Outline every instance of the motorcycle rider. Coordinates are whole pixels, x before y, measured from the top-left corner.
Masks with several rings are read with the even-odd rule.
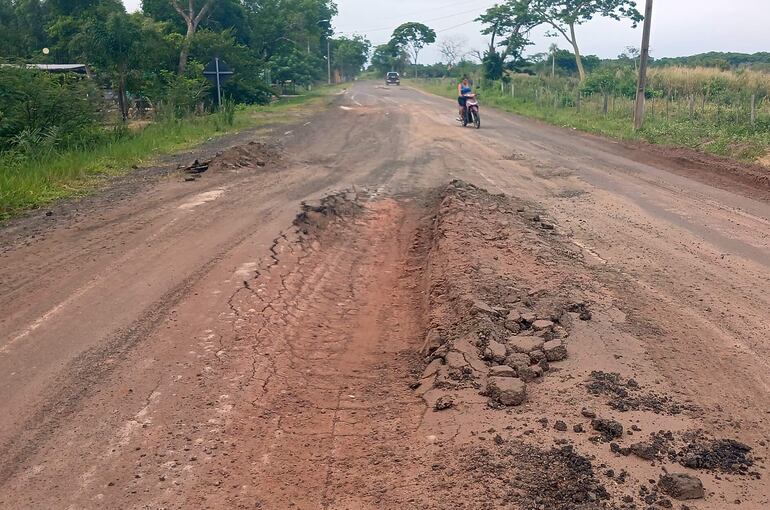
[[[457,120],[461,122],[463,121],[463,117],[465,114],[466,103],[467,99],[467,95],[472,94],[472,88],[469,80],[466,75],[458,85],[458,91],[459,115]]]

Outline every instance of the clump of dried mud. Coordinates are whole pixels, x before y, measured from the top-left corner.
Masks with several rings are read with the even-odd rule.
[[[639,384],[633,378],[625,379],[617,373],[608,373],[601,371],[592,371],[586,385],[587,390],[594,396],[609,396],[607,403],[612,409],[623,412],[630,411],[650,411],[658,414],[677,415],[689,410],[695,410],[694,406],[681,404],[674,401],[670,396],[658,394],[654,392],[645,392]]]
[[[252,141],[245,145],[240,145],[229,149],[217,155],[210,163],[210,171],[226,170],[249,169],[263,168],[276,163],[281,159],[280,150],[274,145]]]
[[[229,148],[216,154],[212,159],[204,160],[195,160],[192,164],[182,169],[187,176],[186,180],[193,180],[205,173],[214,172],[262,169],[275,164],[280,160],[281,156],[280,150],[275,145],[252,141],[247,144]]]
[[[354,191],[344,191],[339,193],[328,195],[319,200],[313,201],[306,201],[302,203],[302,210],[294,220],[294,226],[304,235],[311,235],[326,228],[330,223],[335,222],[351,221],[364,210],[361,200],[362,195]]]
[[[755,462],[752,453],[752,448],[747,445],[732,439],[716,439],[699,430],[674,433],[670,431],[661,431],[649,434],[649,439],[632,444],[628,447],[615,447],[616,453],[624,455],[634,455],[644,460],[666,460],[694,470],[703,470],[736,475],[747,475],[757,477],[758,473],[750,471]]]
[[[468,477],[485,486],[505,505],[529,509],[570,510],[593,510],[618,508],[609,503],[610,495],[606,487],[598,478],[590,459],[576,452],[571,445],[546,449],[530,445],[521,441],[499,442],[499,449],[480,448],[472,449],[463,455],[462,462]]]
[[[693,469],[713,470],[728,474],[739,474],[746,475],[755,463],[751,455],[752,447],[731,439],[711,439],[698,432],[689,432],[682,437],[687,444],[678,451],[670,456],[672,461],[676,461],[683,466]]]

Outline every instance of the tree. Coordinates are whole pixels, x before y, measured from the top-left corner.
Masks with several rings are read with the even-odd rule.
[[[49,0],[45,3],[49,3],[54,15],[65,16],[81,16],[100,8],[104,12],[126,11],[120,0]]]
[[[271,60],[271,69],[274,80],[279,83],[291,82],[303,85],[312,83],[319,75],[321,61],[320,57],[307,53],[306,49],[294,46],[289,52],[282,52]]]
[[[485,26],[481,33],[490,36],[490,40],[487,53],[491,54],[497,52],[498,37],[503,36],[511,29],[513,21],[513,12],[509,2],[500,5],[496,5],[488,9],[485,13],[478,17],[475,21],[479,22]]]
[[[484,56],[482,63],[485,78],[491,80],[498,80],[502,78],[504,71],[504,62],[501,55],[496,52],[487,51]]]
[[[417,66],[419,54],[424,47],[436,41],[436,32],[423,24],[415,22],[407,22],[396,28],[392,35],[391,42],[395,47],[405,50],[413,60],[414,65]]]
[[[635,71],[638,70],[638,60],[641,54],[641,52],[639,48],[632,46],[628,46],[622,54],[618,56],[618,59],[626,61],[631,60],[633,61]]]
[[[51,11],[50,6],[40,0],[0,0],[0,46],[3,57],[18,57],[28,55],[39,58],[43,57],[41,51],[47,45],[48,38],[45,30],[51,21]]]
[[[579,75],[577,64],[573,53],[567,50],[559,49],[550,57],[555,59],[555,66],[557,71],[562,70],[564,73],[572,75]],[[581,63],[585,71],[589,73],[593,70],[599,67],[601,63],[601,59],[595,55],[581,56]]]
[[[409,57],[402,49],[391,43],[377,46],[374,51],[371,60],[372,67],[382,74],[392,71],[403,72]]]
[[[200,30],[205,28],[214,31],[230,30],[235,37],[237,42],[241,44],[248,44],[252,36],[252,28],[244,2],[240,0],[216,0],[209,12],[201,22],[198,28]],[[141,0],[142,11],[147,15],[158,21],[167,22],[173,31],[185,35],[187,28],[187,24],[169,0]],[[183,3],[187,0],[179,0]]]
[[[392,44],[381,44],[376,47],[372,53],[371,68],[382,74],[392,71],[402,72],[407,58],[403,53],[399,53],[397,48],[394,48]]]
[[[141,0],[143,14],[127,14],[122,0],[0,0],[0,58],[4,62],[71,62],[88,64],[98,84],[113,91],[123,117],[127,115],[131,100],[139,97],[173,106],[183,115],[197,108],[209,87],[201,73],[203,65],[215,56],[224,58],[237,73],[225,86],[226,93],[240,102],[266,101],[270,93],[267,86],[273,71],[283,80],[309,84],[326,76],[326,42],[331,36],[331,21],[338,11],[333,0]],[[346,73],[353,75],[355,66],[348,57],[355,54],[346,51],[339,56]],[[50,48],[50,54],[44,56],[42,48]]]
[[[458,38],[449,37],[442,40],[439,44],[439,50],[443,57],[446,64],[451,67],[461,60],[465,54],[463,48],[466,42]]]
[[[89,64],[95,72],[98,79],[111,87],[116,93],[119,109],[124,120],[128,119],[129,107],[129,91],[138,92],[148,81],[159,80],[159,72],[171,63],[173,45],[165,37],[163,25],[141,14],[127,14],[121,3],[100,2],[82,16],[59,16],[48,29],[53,55],[60,60]]]
[[[183,19],[186,25],[186,35],[181,47],[178,69],[178,73],[180,76],[185,74],[190,50],[194,36],[200,24],[204,19],[214,4],[214,0],[205,0],[202,6],[196,11],[195,0],[188,0],[188,4],[186,8],[182,7],[178,0],[170,0],[172,6]]]
[[[548,52],[551,57],[552,65],[552,77],[555,77],[556,63],[556,56],[558,52],[560,49],[557,44],[554,43],[549,46]]]
[[[598,16],[619,20],[626,18],[630,19],[635,27],[644,18],[636,8],[636,2],[632,0],[532,0],[530,8],[540,22],[549,25],[566,39],[573,47],[575,59],[581,81],[585,81],[586,73],[582,60],[576,34],[576,26],[583,24]]]
[[[116,78],[118,89],[119,104],[123,120],[128,120],[127,81],[128,74],[136,60],[142,57],[142,32],[141,19],[121,13],[112,13],[104,25],[97,28],[99,32],[95,32],[97,41],[101,44],[103,52],[103,65],[109,69]]]
[[[528,36],[530,30],[542,22],[533,13],[529,7],[532,0],[508,0],[504,3],[497,5],[489,9],[476,20],[486,26],[481,33],[490,36],[489,46],[482,59],[485,65],[485,73],[488,79],[499,79],[502,75],[507,59],[512,59],[512,68],[521,63],[524,50],[531,42]],[[503,49],[498,52],[498,46]]]
[[[480,63],[483,63],[484,59],[484,54],[486,53],[482,51],[474,48],[469,51],[468,54],[470,56],[474,59]]]
[[[629,67],[613,65],[605,65],[591,72],[581,86],[582,91],[591,94],[599,92],[603,97],[603,113],[608,115],[609,101],[610,95],[621,95],[625,97],[633,97],[636,85],[635,78],[635,74]]]
[[[265,79],[269,82],[279,77],[299,83],[309,83],[326,75],[326,66],[327,42],[332,36],[331,21],[338,11],[332,0],[238,0],[243,6],[246,13],[251,35],[247,45],[252,52],[254,60],[267,71]],[[297,75],[291,78],[292,69],[296,69]],[[295,53],[303,51],[304,57]]]
[[[343,37],[332,40],[333,51],[332,65],[341,72],[340,73],[345,80],[349,80],[357,76],[361,71],[368,60],[371,47],[371,43],[361,35],[356,35],[351,38]]]

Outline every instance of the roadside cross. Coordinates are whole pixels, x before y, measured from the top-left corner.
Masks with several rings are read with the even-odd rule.
[[[222,103],[222,95],[221,90],[222,84],[232,77],[234,73],[224,61],[218,58],[215,58],[204,68],[203,75],[217,87],[218,106],[221,107]]]

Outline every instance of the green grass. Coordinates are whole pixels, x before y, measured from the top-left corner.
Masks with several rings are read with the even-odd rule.
[[[223,115],[215,114],[187,119],[164,121],[150,124],[142,130],[119,137],[113,136],[89,149],[64,151],[22,161],[0,156],[0,222],[27,210],[41,207],[54,201],[91,192],[104,182],[107,177],[126,173],[136,166],[149,165],[163,155],[173,154],[200,144],[207,140],[247,129],[270,125],[291,123],[306,114],[324,107],[329,101],[328,96],[339,87],[319,89],[303,96],[285,99],[267,106],[238,107],[231,125]]]
[[[730,121],[729,112],[725,112],[723,121],[717,122],[710,118],[690,120],[685,112],[677,112],[667,117],[658,104],[656,113],[652,114],[649,103],[647,120],[643,130],[635,132],[632,125],[631,101],[625,100],[618,104],[616,109],[605,115],[602,111],[600,97],[584,102],[579,112],[575,107],[554,107],[550,101],[536,102],[530,98],[515,98],[501,93],[498,83],[492,87],[479,90],[482,105],[540,120],[555,125],[623,140],[641,140],[649,143],[677,147],[686,147],[706,153],[724,156],[746,162],[755,162],[770,152],[770,125],[760,123],[754,128],[745,123]],[[450,98],[456,98],[455,86],[444,81],[430,80],[411,80],[411,84],[427,92]]]

